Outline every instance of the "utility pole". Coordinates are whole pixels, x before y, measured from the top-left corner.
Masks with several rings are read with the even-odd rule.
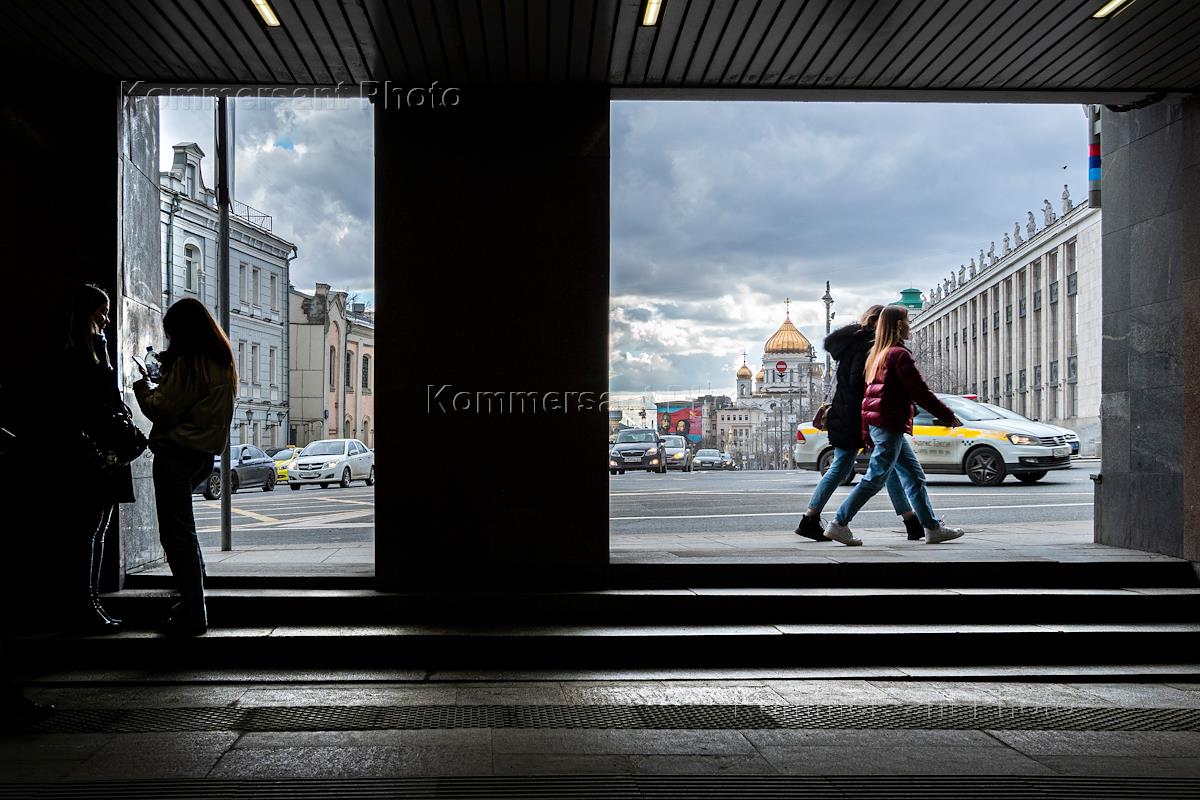
[[[232,161],[228,107],[229,99],[220,95],[216,100],[216,124],[215,139],[217,166],[218,240],[219,309],[220,325],[228,338],[230,331],[230,249],[229,220],[231,197]],[[231,449],[227,432],[220,465],[221,494],[220,533],[221,551],[232,550],[231,523]]]
[[[831,331],[831,325],[834,315],[831,308],[834,302],[830,290],[830,282],[827,280],[825,295],[821,298],[824,303],[826,311],[826,337],[828,337]],[[829,387],[831,366],[831,360],[828,351],[826,351],[825,364],[825,382],[827,387]]]

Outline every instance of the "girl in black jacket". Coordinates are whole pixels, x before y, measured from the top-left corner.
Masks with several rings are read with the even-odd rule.
[[[63,408],[64,432],[74,436],[103,429],[104,422],[115,411],[124,410],[115,370],[110,363],[104,330],[109,324],[109,298],[103,290],[91,283],[76,287],[71,293],[63,367],[63,384],[71,389]],[[135,502],[130,466],[114,467],[88,467],[89,472],[75,484],[77,493],[68,510],[75,521],[69,534],[73,538],[74,587],[79,624],[91,633],[118,632],[121,622],[105,611],[98,598],[106,534],[111,524],[116,504]],[[85,452],[82,460],[85,464],[91,453]]]
[[[859,323],[845,326],[831,333],[824,342],[824,348],[837,363],[836,388],[826,419],[826,428],[830,445],[834,447],[834,457],[831,465],[818,484],[795,533],[816,541],[826,541],[820,515],[836,488],[852,476],[857,453],[863,448],[861,417],[861,406],[865,390],[864,372],[866,359],[874,340],[875,325],[884,306],[874,305],[864,313]],[[896,513],[902,516],[910,541],[924,537],[924,529],[916,518],[897,475],[893,472],[888,478],[886,486]]]

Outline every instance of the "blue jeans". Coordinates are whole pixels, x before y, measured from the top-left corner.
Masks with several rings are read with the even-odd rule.
[[[858,450],[835,448],[833,460],[829,468],[817,485],[807,506],[819,514],[828,502],[837,487],[843,483],[852,473]],[[886,480],[886,487],[897,515],[902,515],[912,511],[904,490],[894,470]]]
[[[834,519],[840,524],[847,525],[867,501],[881,489],[891,476],[897,475],[920,523],[927,529],[936,529],[941,523],[935,516],[928,497],[925,474],[911,446],[902,432],[888,430],[877,426],[870,426],[869,433],[874,444],[867,472],[863,478],[839,508]]]

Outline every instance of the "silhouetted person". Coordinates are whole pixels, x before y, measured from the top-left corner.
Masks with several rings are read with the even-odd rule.
[[[109,298],[103,290],[93,284],[84,284],[72,290],[69,299],[66,345],[61,365],[60,379],[63,390],[59,427],[63,434],[78,437],[82,455],[72,466],[82,472],[72,484],[72,498],[65,510],[70,521],[69,529],[72,573],[69,577],[78,626],[92,633],[117,632],[121,621],[106,613],[99,600],[100,579],[106,538],[117,504],[135,502],[130,466],[99,466],[93,458],[93,448],[79,433],[86,434],[99,442],[113,414],[124,411],[116,373],[109,361],[105,331],[109,324]]]
[[[187,297],[171,306],[163,318],[163,328],[170,344],[160,355],[162,382],[156,385],[144,377],[132,386],[141,409],[153,423],[149,445],[154,454],[153,477],[161,541],[181,599],[163,628],[164,632],[181,635],[200,635],[208,631],[204,590],[204,566],[192,510],[192,489],[213,470],[213,456],[223,451],[228,438],[237,387],[237,374],[230,342],[201,302]]]
[[[935,544],[963,536],[963,530],[943,526],[931,507],[927,491],[925,473],[905,435],[911,435],[914,403],[919,403],[952,427],[962,425],[957,417],[928,387],[918,369],[911,353],[903,343],[911,335],[907,308],[887,305],[880,314],[876,327],[875,340],[866,362],[864,376],[866,386],[862,408],[863,434],[873,445],[867,473],[838,509],[835,520],[824,533],[826,537],[847,545],[861,545],[862,541],[854,537],[848,526],[861,507],[882,488],[892,471],[896,471],[919,521],[926,530],[926,544]]]

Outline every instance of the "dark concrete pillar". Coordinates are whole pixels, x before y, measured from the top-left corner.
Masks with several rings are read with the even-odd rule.
[[[493,584],[515,589],[550,584],[583,586],[602,582],[608,559],[606,445],[606,416],[609,254],[609,101],[606,89],[538,92],[494,92],[464,88],[455,107],[376,107],[376,253],[378,386],[377,432],[381,467],[377,502],[376,563],[381,587],[466,589]]]
[[[1103,175],[1103,359],[1102,392],[1103,482],[1098,508],[1097,540],[1103,543],[1200,560],[1200,473],[1194,445],[1200,438],[1200,346],[1200,237],[1200,102],[1192,100],[1182,103],[1162,103],[1129,113],[1104,112],[1102,124]]]

